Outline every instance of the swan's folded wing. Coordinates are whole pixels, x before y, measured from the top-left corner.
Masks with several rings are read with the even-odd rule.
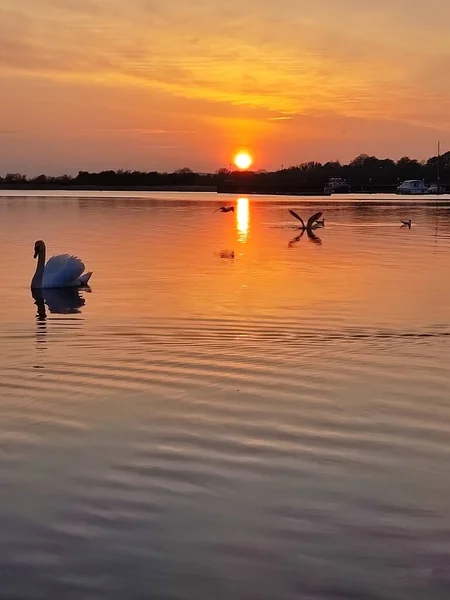
[[[77,284],[77,281],[84,271],[85,267],[84,263],[77,257],[66,254],[62,254],[51,257],[45,265],[42,287],[44,288],[61,287],[69,287]]]

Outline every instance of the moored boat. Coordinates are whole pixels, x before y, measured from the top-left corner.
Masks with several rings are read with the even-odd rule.
[[[415,195],[424,194],[428,193],[428,188],[426,185],[424,180],[406,180],[400,184],[397,188],[397,193],[402,194]]]
[[[332,177],[325,186],[324,191],[325,194],[342,193],[349,193],[350,187],[346,180],[342,178],[338,177]]]
[[[437,183],[432,183],[428,188],[428,192],[426,193],[433,194],[441,194],[445,193],[445,186],[441,185],[440,185]]]

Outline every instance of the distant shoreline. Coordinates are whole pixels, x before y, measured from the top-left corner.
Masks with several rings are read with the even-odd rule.
[[[19,183],[12,185],[10,184],[0,183],[0,190],[7,190],[11,191],[18,190],[50,190],[55,191],[59,190],[68,191],[72,190],[77,191],[148,191],[161,192],[165,191],[172,192],[217,192],[217,186],[198,186],[193,185],[167,186],[117,186],[83,185],[56,185],[48,184],[38,185],[30,183]]]
[[[8,191],[12,192],[23,191],[44,191],[117,192],[174,192],[197,193],[210,193],[227,196],[234,195],[294,196],[321,197],[335,196],[344,197],[348,195],[360,194],[366,196],[381,194],[396,194],[396,186],[374,186],[370,188],[362,186],[358,189],[352,189],[348,192],[336,192],[332,194],[316,188],[307,188],[294,190],[290,189],[256,188],[256,189],[226,185],[226,186],[189,185],[155,186],[117,186],[83,185],[67,185],[45,184],[37,185],[30,182],[12,184],[0,183],[0,191]],[[429,202],[434,201],[427,194],[413,195],[398,195],[404,200],[421,198],[424,200],[428,197]],[[446,191],[438,195],[444,200],[448,200],[449,192]]]
[[[365,188],[355,189],[341,193],[336,192],[332,194],[319,189],[287,190],[234,188],[230,186],[223,187],[219,186],[194,185],[168,186],[106,186],[84,185],[60,185],[23,183],[11,184],[0,183],[0,191],[8,192],[29,191],[54,192],[58,191],[103,192],[174,192],[197,193],[212,193],[221,196],[254,196],[261,195],[265,196],[318,197],[329,197],[334,196],[342,199],[348,196],[361,195],[367,197],[383,194],[397,195],[404,203],[413,200],[419,200],[427,204],[434,204],[437,199],[426,194],[414,195],[398,195],[395,186],[374,186],[370,189]],[[440,202],[449,202],[449,191],[439,194]]]
[[[165,186],[106,186],[84,185],[54,185],[48,184],[38,185],[30,183],[20,183],[11,185],[0,183],[0,190],[13,191],[23,190],[34,191],[97,191],[148,192],[199,192],[237,195],[241,194],[248,195],[253,195],[258,194],[262,195],[325,196],[332,195],[317,189],[308,189],[292,191],[292,190],[255,189],[235,188],[216,186],[197,185]]]
[[[0,177],[0,189],[23,190],[39,190],[167,192],[186,192],[253,195],[327,196],[327,192],[360,194],[395,193],[400,185],[408,181],[418,181],[424,187],[434,186],[446,192],[450,187],[450,151],[419,161],[405,156],[396,161],[386,158],[382,159],[362,153],[345,165],[338,161],[322,163],[311,161],[273,171],[261,170],[245,170],[221,168],[214,172],[196,172],[187,167],[170,172],[123,170],[105,170],[94,172],[80,170],[76,176],[65,174],[57,176],[41,174],[31,178],[21,173],[10,172]]]

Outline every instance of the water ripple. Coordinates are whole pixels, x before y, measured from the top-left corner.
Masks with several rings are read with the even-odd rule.
[[[243,223],[213,217],[208,204],[177,199],[175,219],[168,217],[167,200],[75,198],[55,200],[2,200],[1,234],[7,241],[0,274],[9,293],[0,298],[0,480],[0,596],[13,599],[69,598],[254,599],[363,599],[414,600],[447,598],[450,548],[449,487],[450,420],[448,356],[450,340],[450,287],[442,276],[449,268],[450,228],[446,207],[431,210],[425,205],[374,205],[351,197],[346,204],[326,203],[327,219],[320,246],[303,239],[290,246],[286,202],[250,201],[248,231],[242,236]],[[27,286],[31,260],[22,247],[35,237],[36,222],[55,247],[78,247],[94,266],[95,285],[77,314],[37,313]],[[412,230],[398,230],[397,221],[408,210],[414,221]],[[219,258],[222,248],[234,249],[233,261]],[[309,201],[289,204],[310,211]],[[51,231],[44,226],[51,216]]]

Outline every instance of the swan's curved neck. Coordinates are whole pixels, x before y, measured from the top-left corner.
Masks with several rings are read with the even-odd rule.
[[[45,265],[46,251],[45,247],[41,247],[38,255],[38,259],[35,273],[31,282],[31,288],[42,288],[42,283]]]

